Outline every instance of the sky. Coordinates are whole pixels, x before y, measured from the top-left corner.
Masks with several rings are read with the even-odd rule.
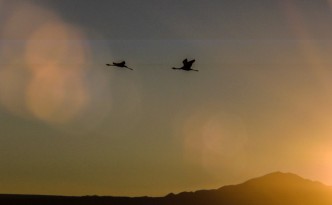
[[[256,0],[252,1],[174,0],[157,1],[101,0],[96,1],[78,0],[24,0],[18,1],[0,0],[0,193],[72,195],[160,196],[170,193],[218,188],[224,185],[240,183],[248,179],[276,171],[291,172],[332,186],[332,127],[331,61],[332,41],[332,1],[286,0]],[[177,71],[170,68],[180,66],[185,58],[197,60],[192,67],[200,72]],[[105,66],[106,63],[118,62],[124,60],[133,71]]]

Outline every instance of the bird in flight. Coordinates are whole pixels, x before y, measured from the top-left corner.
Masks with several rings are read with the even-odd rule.
[[[108,66],[113,66],[122,68],[126,68],[132,70],[133,70],[133,69],[126,66],[126,62],[125,61],[121,61],[123,62],[117,63],[113,62],[112,64],[105,64]]]
[[[183,66],[179,68],[172,67],[174,68],[171,69],[175,69],[189,71],[199,71],[191,68],[193,64],[195,61],[195,59],[194,59],[190,61],[189,61],[186,59],[184,59],[183,62]]]

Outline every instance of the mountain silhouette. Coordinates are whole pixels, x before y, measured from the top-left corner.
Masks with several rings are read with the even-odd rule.
[[[294,174],[287,173],[275,172],[261,177],[250,180],[238,185],[225,186],[217,190],[203,191],[199,191],[191,193],[185,192],[173,197],[181,198],[182,204],[190,204],[201,205],[205,204],[228,205],[300,205],[332,205],[332,188],[328,186],[302,178]]]
[[[97,196],[68,197],[62,196],[49,196],[27,195],[0,195],[0,204],[21,205],[25,204],[44,205],[132,205],[332,205],[332,188],[321,183],[302,178],[294,174],[288,173],[275,172],[267,175],[249,180],[241,184],[225,186],[214,190],[202,190],[194,192],[184,192],[177,194],[171,193],[164,197],[109,197],[105,196],[101,197]]]

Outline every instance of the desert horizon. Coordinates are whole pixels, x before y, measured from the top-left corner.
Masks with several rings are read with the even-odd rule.
[[[312,181],[291,173],[274,172],[263,176],[250,179],[242,183],[235,185],[229,185],[223,186],[217,189],[203,190],[198,190],[191,192],[170,193],[164,196],[156,197],[142,196],[138,197],[122,196],[100,196],[96,195],[74,196],[39,195],[0,194],[0,202],[7,204],[42,204],[46,205],[51,204],[115,204],[123,205],[158,204],[212,204],[210,205],[235,204],[239,205],[246,204],[281,204],[289,205],[294,204],[313,205],[326,205],[332,202],[332,187],[328,186],[316,181]]]
[[[238,186],[255,180],[262,179],[272,176],[277,176],[290,177],[294,177],[302,180],[309,181],[312,183],[317,183],[323,185],[321,186],[329,187],[332,189],[331,185],[324,184],[324,182],[319,181],[305,178],[294,173],[286,172],[276,171],[274,172],[269,173],[259,176],[253,177],[242,182],[235,184],[230,184],[220,185],[219,187],[213,188],[203,188],[196,190],[183,190],[177,193],[170,192],[164,195],[158,196],[151,196],[147,195],[137,196],[105,195],[100,195],[92,193],[87,195],[79,195],[75,196],[71,195],[60,195],[46,194],[40,195],[42,194],[21,193],[0,193],[0,196],[11,195],[16,196],[14,195],[21,196],[53,196],[74,197],[126,197],[135,198],[146,197],[157,198],[171,196],[177,195],[185,193],[193,193],[201,191],[206,191],[217,190],[225,187],[232,186]]]

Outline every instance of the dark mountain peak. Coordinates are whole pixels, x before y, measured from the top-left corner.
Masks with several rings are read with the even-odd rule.
[[[218,189],[216,194],[228,202],[236,204],[242,204],[246,201],[256,201],[252,204],[274,204],[281,204],[322,205],[332,205],[332,188],[321,183],[305,179],[295,174],[278,172],[274,172],[269,174],[249,180],[239,185],[225,186]]]
[[[288,188],[302,188],[306,187],[317,188],[326,188],[328,187],[319,182],[303,178],[297,175],[292,173],[274,172],[260,177],[254,178],[243,183],[238,186],[247,186],[256,187],[256,186],[261,188],[265,187],[266,188],[279,188],[283,189]]]
[[[281,172],[277,171],[279,172],[273,172],[269,174],[263,175],[264,176],[254,178],[247,181],[244,183],[259,183],[263,182],[278,183],[288,181],[296,182],[297,181],[303,181],[303,180],[307,181],[307,180],[295,174],[291,173],[285,173]]]
[[[261,177],[255,178],[251,180],[253,180],[261,178],[261,179],[270,180],[281,180],[279,179],[288,180],[303,181],[301,180],[311,181],[306,179],[305,179],[301,177],[298,175],[291,173],[287,172],[283,172],[278,171],[274,172],[264,175]]]
[[[303,178],[293,173],[287,172],[275,171],[277,172],[273,172],[262,176],[263,177],[288,177],[301,178],[301,179]]]

